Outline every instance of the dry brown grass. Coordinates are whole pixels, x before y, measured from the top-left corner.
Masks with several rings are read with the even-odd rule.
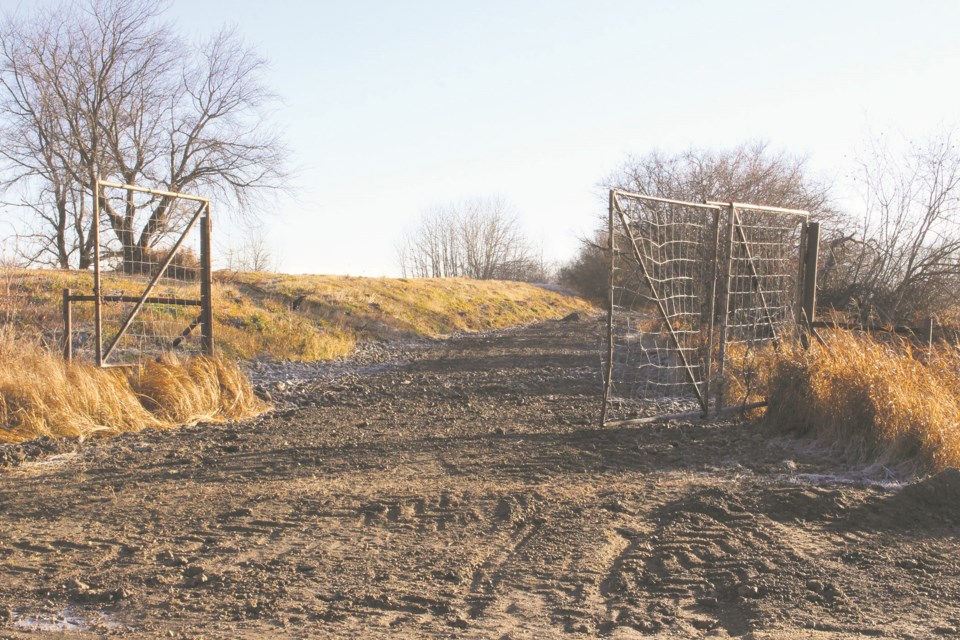
[[[902,342],[890,343],[841,331],[832,331],[827,337],[825,346],[816,345],[806,352],[799,348],[782,350],[774,362],[767,385],[768,408],[765,420],[776,429],[799,435],[815,437],[839,451],[853,463],[880,464],[903,473],[923,473],[960,465],[960,352],[954,347],[942,347],[930,357]]]
[[[149,362],[144,367],[133,369],[128,377],[129,384],[145,408],[160,419],[173,424],[183,424],[200,420],[241,419],[263,411],[267,407],[254,394],[248,379],[235,363],[220,356],[212,357],[199,356],[187,359],[169,357],[160,362]]]
[[[116,434],[150,427],[161,428],[173,427],[202,420],[215,420],[246,417],[262,411],[265,406],[253,396],[249,383],[236,365],[220,358],[202,358],[151,364],[142,369],[101,369],[82,363],[69,363],[30,340],[16,335],[9,328],[0,330],[0,426],[0,442],[18,442],[42,436],[61,437],[86,437]]]
[[[780,350],[769,343],[748,344],[739,342],[727,345],[725,369],[725,403],[729,406],[742,406],[764,401],[771,371],[774,367],[777,359],[781,356]],[[763,414],[757,411],[748,411],[749,418]]]

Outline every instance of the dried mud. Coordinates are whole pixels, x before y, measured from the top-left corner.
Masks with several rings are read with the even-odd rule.
[[[0,480],[0,636],[273,638],[278,637],[438,637],[499,638],[589,637],[918,638],[960,636],[960,479],[953,470],[907,488],[851,482],[837,462],[744,423],[668,424],[602,430],[596,428],[600,325],[592,321],[550,323],[498,334],[459,337],[394,354],[394,361],[355,372],[344,366],[314,382],[302,379],[273,393],[281,409],[253,421],[133,434],[84,444],[42,443],[3,450]]]

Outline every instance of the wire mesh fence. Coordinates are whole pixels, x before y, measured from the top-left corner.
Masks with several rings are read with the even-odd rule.
[[[807,213],[772,207],[715,203],[692,203],[616,191],[611,191],[609,232],[610,280],[607,347],[604,363],[604,397],[602,419],[605,423],[647,419],[666,414],[697,413],[705,415],[733,404],[744,404],[751,399],[767,350],[796,335],[804,269],[802,243]]]
[[[212,350],[212,318],[210,282],[210,234],[209,201],[195,196],[102,182],[97,185],[94,233],[98,238],[95,255],[93,292],[64,291],[65,355],[92,360],[99,365],[134,364],[170,351],[181,353],[208,352]]]
[[[725,300],[718,347],[721,355],[718,359],[716,406],[741,406],[758,399],[756,394],[773,348],[799,337],[797,330],[801,317],[803,266],[803,231],[807,213],[771,207],[737,204],[726,205],[727,243],[721,243],[721,260],[726,259],[726,283],[720,285],[720,294]]]
[[[608,239],[611,245],[611,303],[606,400],[607,416],[617,418],[638,417],[703,408],[709,394],[708,349],[716,251],[716,221],[721,207],[649,198],[638,198],[615,191],[611,196],[611,215]]]

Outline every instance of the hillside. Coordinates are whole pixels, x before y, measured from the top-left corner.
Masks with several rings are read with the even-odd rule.
[[[225,348],[244,358],[264,353],[278,358],[312,360],[346,354],[357,340],[380,340],[407,335],[441,338],[459,331],[481,331],[508,328],[560,317],[592,308],[586,301],[527,283],[460,279],[406,279],[319,275],[243,274],[221,274],[218,279],[221,303],[218,313]],[[249,336],[250,323],[259,323],[262,319],[258,337]],[[287,339],[302,332],[304,337],[293,345]],[[251,349],[250,340],[260,340]],[[247,335],[239,335],[232,329],[238,329]]]
[[[347,276],[217,272],[214,285],[215,313],[218,346],[226,356],[238,358],[266,357],[295,360],[325,360],[348,354],[357,341],[390,339],[406,335],[441,337],[460,331],[480,331],[514,327],[591,309],[588,302],[527,283],[457,279],[420,279],[368,278]],[[92,275],[84,272],[47,270],[6,270],[0,274],[0,322],[26,334],[33,334],[50,345],[57,340],[62,330],[61,297],[64,287],[77,292],[92,292]],[[74,306],[75,323],[92,319],[92,304]],[[107,290],[132,292],[129,282],[112,277],[104,285]]]

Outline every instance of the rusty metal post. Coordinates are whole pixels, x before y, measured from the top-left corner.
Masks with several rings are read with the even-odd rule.
[[[94,187],[93,218],[94,258],[94,285],[95,307],[95,345],[96,357],[95,362],[98,367],[103,367],[103,360],[102,305],[101,271],[100,258],[100,237],[99,230],[101,185],[99,180],[95,180]]]
[[[66,362],[71,362],[73,358],[72,337],[72,320],[71,297],[71,289],[64,287],[63,292],[62,308],[64,325],[63,344],[63,357]]]
[[[733,254],[735,237],[736,207],[734,203],[729,203],[728,208],[728,225],[726,243],[727,252],[724,273],[724,282],[722,314],[720,323],[718,376],[716,408],[718,412],[725,407],[725,379],[724,381],[726,358],[727,326],[730,309],[730,298],[733,262]]]
[[[606,422],[609,398],[611,389],[614,370],[614,329],[613,325],[616,258],[615,228],[614,221],[615,192],[611,189],[609,193],[608,212],[609,217],[608,232],[608,241],[609,263],[607,325],[607,359],[606,378],[604,382],[604,387],[600,423],[601,428]]]
[[[212,289],[211,224],[209,203],[207,203],[205,214],[200,221],[201,275],[201,350],[206,355],[214,355],[214,341]]]
[[[709,312],[708,321],[708,339],[705,363],[704,390],[704,395],[706,399],[707,409],[704,413],[704,418],[709,418],[709,411],[711,396],[711,379],[713,375],[713,353],[715,342],[715,329],[716,303],[719,271],[720,247],[721,211],[719,208],[713,212],[714,242],[710,297],[708,305]]]

